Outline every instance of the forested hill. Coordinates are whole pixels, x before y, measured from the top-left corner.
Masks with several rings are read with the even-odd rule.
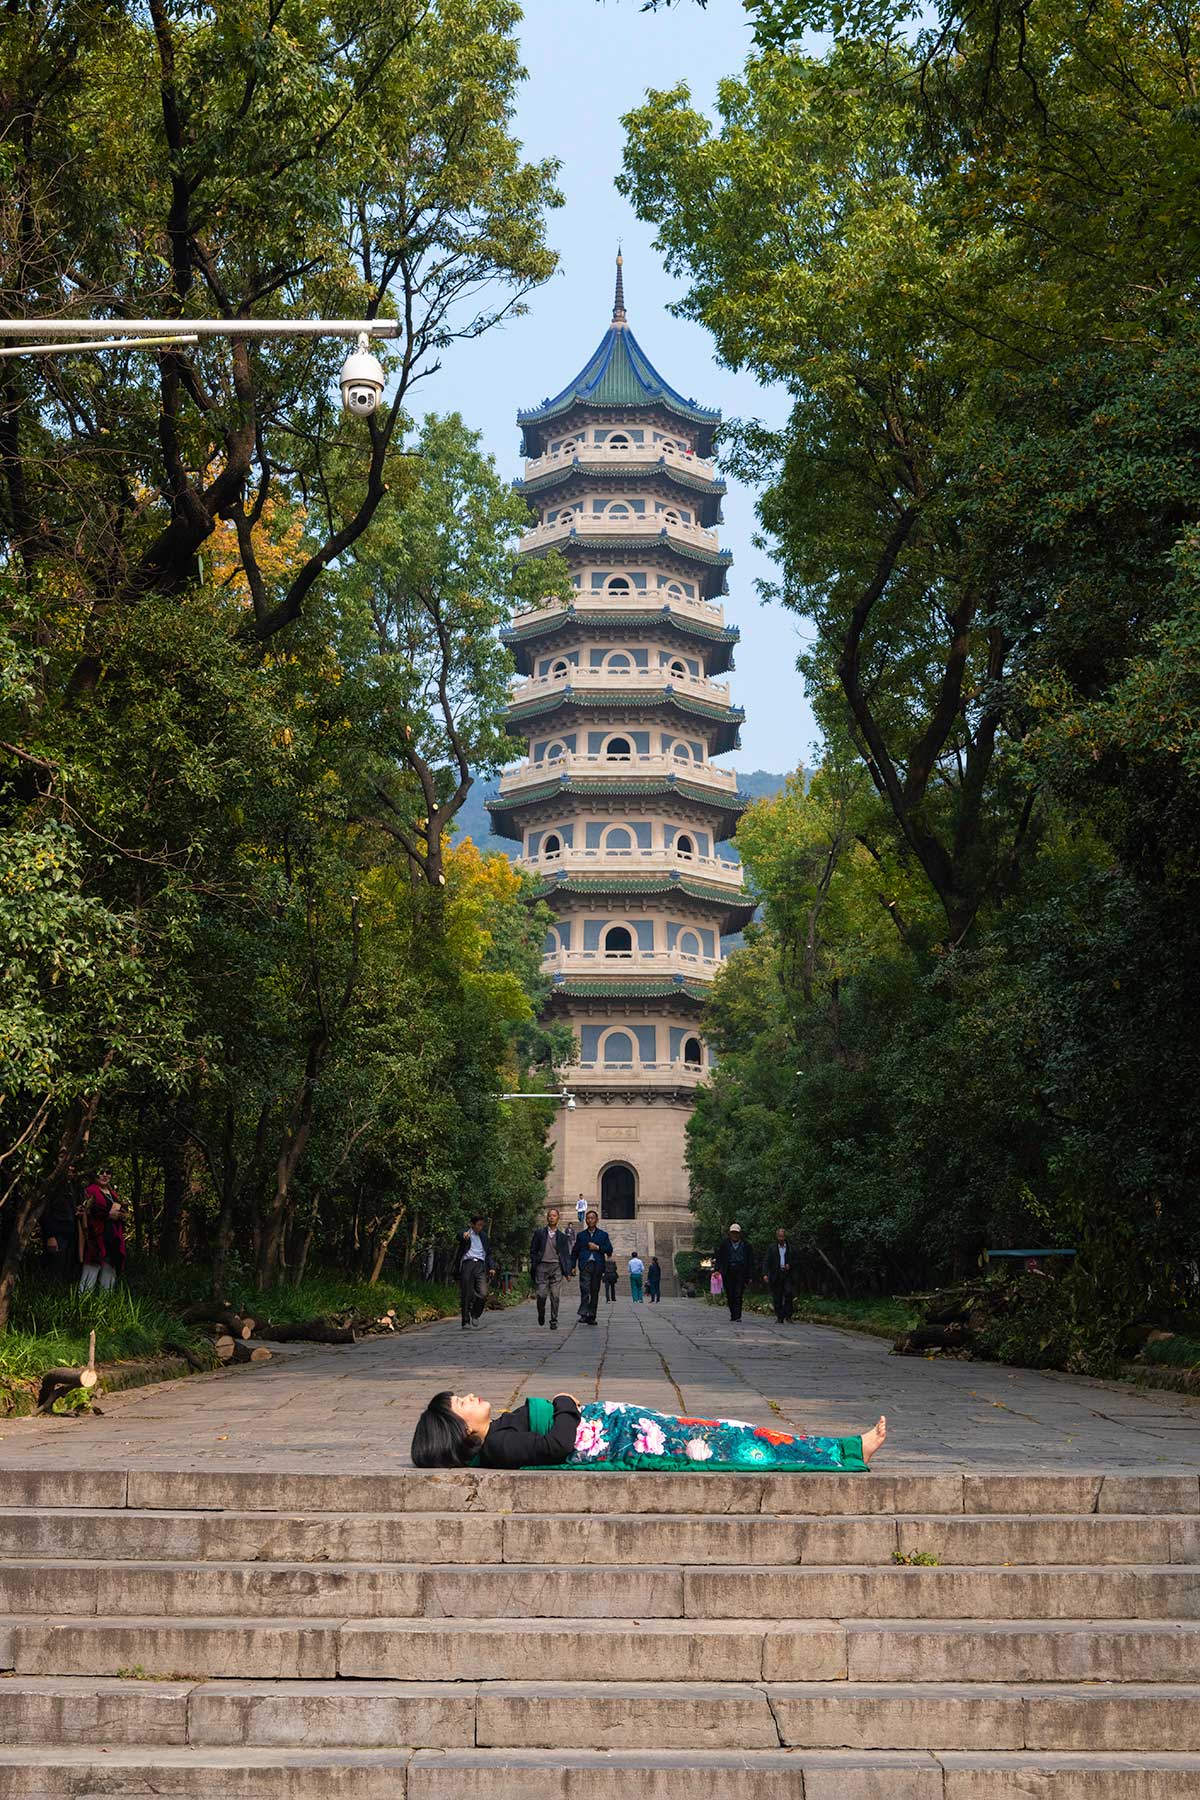
[[[456,820],[458,839],[469,837],[480,850],[501,852],[511,856],[516,854],[516,843],[491,836],[487,802],[496,795],[498,781],[477,781],[469,792]],[[738,784],[741,792],[753,800],[779,793],[787,779],[786,775],[760,770],[738,773]]]

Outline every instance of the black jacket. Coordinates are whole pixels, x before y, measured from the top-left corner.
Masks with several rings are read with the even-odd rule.
[[[530,1246],[530,1280],[536,1283],[538,1267],[543,1259],[544,1248],[550,1227],[543,1225],[535,1230],[532,1236]],[[564,1277],[569,1277],[571,1273],[571,1243],[565,1231],[558,1227],[555,1233],[555,1246],[561,1271]]]
[[[572,1248],[571,1259],[572,1267],[577,1266],[581,1261],[594,1262],[599,1258],[602,1270],[603,1262],[613,1256],[613,1247],[608,1234],[599,1226],[589,1233],[586,1227],[576,1235]]]
[[[554,1420],[550,1432],[540,1436],[530,1429],[528,1403],[502,1414],[492,1422],[480,1452],[480,1466],[494,1468],[517,1468],[534,1465],[556,1465],[565,1462],[573,1454],[580,1415],[576,1402],[564,1393],[554,1397]]]
[[[794,1285],[795,1274],[794,1261],[790,1244],[785,1246],[788,1254],[787,1266],[781,1270],[778,1257],[779,1248],[778,1244],[773,1243],[768,1250],[763,1266],[763,1277],[773,1286],[781,1285],[788,1289]]]
[[[730,1253],[733,1247],[731,1240],[726,1236],[716,1251],[714,1260],[715,1266],[727,1287],[734,1281],[740,1281],[744,1284],[753,1279],[756,1266],[754,1254],[750,1245],[743,1239],[744,1258],[731,1274]]]
[[[469,1225],[460,1235],[456,1247],[452,1273],[457,1277],[470,1242],[470,1229]],[[484,1254],[484,1263],[488,1271],[494,1271],[497,1267],[490,1245],[490,1241],[487,1231],[479,1232]]]

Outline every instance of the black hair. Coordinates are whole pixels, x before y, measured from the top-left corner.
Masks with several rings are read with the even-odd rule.
[[[451,1408],[452,1392],[447,1390],[435,1395],[417,1421],[411,1445],[412,1461],[418,1467],[460,1467],[469,1464],[479,1447],[479,1440]]]
[[[479,1212],[470,1216],[470,1225],[486,1223],[486,1214]]]

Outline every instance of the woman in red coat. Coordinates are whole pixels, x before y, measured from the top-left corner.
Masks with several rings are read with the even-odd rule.
[[[83,1264],[79,1290],[84,1293],[99,1284],[100,1288],[111,1288],[125,1269],[126,1251],[123,1208],[111,1186],[111,1172],[102,1168],[85,1192]]]

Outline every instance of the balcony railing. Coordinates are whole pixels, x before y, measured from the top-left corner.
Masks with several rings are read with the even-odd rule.
[[[560,949],[542,957],[542,971],[547,974],[582,975],[635,973],[662,976],[680,974],[708,980],[721,965],[722,957],[686,953],[673,949],[642,951],[572,950]]]
[[[694,875],[740,891],[744,883],[742,863],[715,856],[677,853],[670,847],[651,847],[626,850],[610,849],[565,848],[561,851],[517,858],[519,867],[535,873],[571,873],[586,874],[623,873],[656,874],[662,872]]]
[[[560,692],[567,688],[592,692],[616,689],[655,691],[667,688],[726,706],[730,703],[730,686],[684,670],[681,674],[665,666],[647,669],[639,668],[624,670],[570,665],[567,672],[533,677],[512,682],[513,699],[519,701]]]
[[[667,521],[660,513],[632,513],[623,518],[577,512],[569,519],[540,524],[520,538],[518,548],[524,552],[553,543],[562,543],[575,536],[607,536],[631,538],[644,538],[648,541],[669,537],[710,550],[719,550],[719,535],[715,530],[694,524]]]
[[[525,479],[531,480],[547,472],[570,467],[573,463],[614,465],[627,464],[635,465],[661,461],[686,470],[708,480],[716,480],[714,462],[691,453],[654,444],[632,445],[613,448],[606,445],[577,444],[569,450],[553,452],[525,461]]]
[[[731,793],[736,792],[737,778],[735,771],[720,768],[708,762],[696,762],[677,758],[668,753],[652,753],[641,755],[619,756],[574,754],[537,762],[528,761],[501,776],[500,795],[563,778],[610,776],[674,777]]]
[[[589,611],[633,611],[661,614],[665,609],[718,624],[724,624],[724,610],[722,606],[705,600],[667,592],[667,583],[664,579],[656,587],[644,590],[632,589],[616,593],[603,591],[573,594],[570,601],[579,616],[586,616]],[[514,626],[522,627],[560,615],[565,602],[556,601],[514,616]]]
[[[560,1072],[568,1087],[587,1086],[601,1086],[605,1084],[663,1086],[694,1086],[704,1079],[706,1071],[702,1065],[675,1061],[618,1063],[591,1061],[568,1064]]]

